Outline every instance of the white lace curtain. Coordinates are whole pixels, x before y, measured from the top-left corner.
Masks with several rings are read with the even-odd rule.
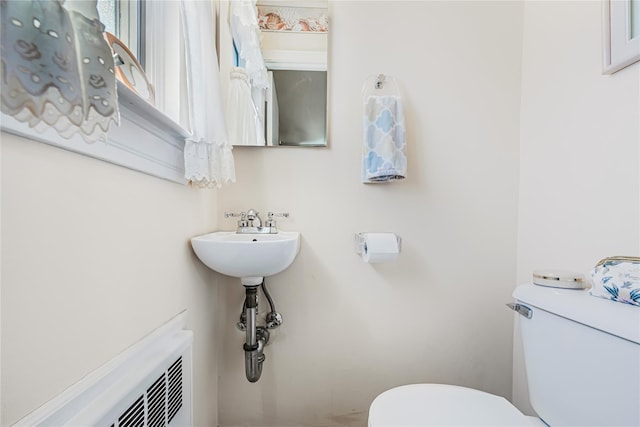
[[[65,139],[79,133],[88,143],[100,140],[106,141],[106,134],[111,122],[118,124],[119,118],[113,58],[110,48],[102,36],[104,27],[99,18],[95,0],[75,0],[35,1],[26,0],[8,1],[2,0],[0,6],[2,56],[1,95],[1,111],[41,132],[52,127]]]
[[[219,187],[224,183],[235,182],[235,170],[231,144],[228,141],[221,98],[220,79],[215,42],[215,33],[214,14],[211,1],[181,0],[186,53],[188,94],[189,102],[189,115],[193,135],[185,141],[185,175],[192,185],[200,187]]]

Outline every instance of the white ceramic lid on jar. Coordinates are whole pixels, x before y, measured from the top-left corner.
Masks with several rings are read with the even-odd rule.
[[[553,270],[537,270],[533,272],[533,283],[537,285],[567,289],[584,289],[588,287],[587,282],[582,274],[574,272],[561,270]]]

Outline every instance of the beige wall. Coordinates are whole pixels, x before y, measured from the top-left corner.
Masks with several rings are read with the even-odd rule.
[[[302,232],[302,250],[291,268],[267,281],[284,322],[267,347],[262,380],[252,385],[244,378],[242,335],[234,326],[242,306],[243,290],[236,279],[221,279],[227,315],[219,320],[223,350],[219,367],[219,425],[311,426],[366,425],[368,407],[377,394],[396,385],[419,382],[443,382],[468,386],[509,397],[511,392],[511,361],[512,315],[505,306],[515,283],[521,35],[522,4],[511,2],[339,2],[331,3],[330,106],[330,145],[329,149],[236,148],[238,184],[219,191],[219,215],[225,210],[290,211],[291,218],[279,221],[282,229]],[[359,182],[362,144],[362,84],[367,76],[379,73],[395,76],[404,92],[409,156],[408,179],[387,185],[364,185]],[[364,231],[393,231],[403,238],[403,252],[394,264],[367,265],[354,253],[353,234]],[[235,222],[219,217],[220,229],[233,229]]]
[[[194,331],[195,421],[198,426],[215,426],[217,422],[217,350],[214,316],[218,301],[216,278],[192,254],[187,238],[216,228],[216,192],[195,190],[63,150],[1,133],[2,177],[2,277],[1,299],[2,379],[1,426],[9,425],[44,403],[184,309],[188,309],[188,327]]]
[[[526,2],[524,17],[519,206],[518,249],[518,282],[530,281],[533,269],[550,268],[570,270],[586,273],[602,258],[613,255],[640,255],[640,64],[636,64],[611,76],[602,76],[600,2]],[[528,406],[519,337],[517,333],[514,349],[514,402],[521,408],[527,410]]]

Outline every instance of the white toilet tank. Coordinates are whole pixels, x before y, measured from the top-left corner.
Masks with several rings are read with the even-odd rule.
[[[550,426],[640,426],[640,308],[591,296],[587,290],[556,289],[530,284],[518,286],[513,295],[519,303],[531,309],[531,318],[519,316],[531,404],[541,419]]]

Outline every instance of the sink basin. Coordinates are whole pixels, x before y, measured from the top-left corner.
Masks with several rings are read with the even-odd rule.
[[[280,232],[276,234],[237,234],[233,232],[220,231],[198,236],[191,239],[192,246],[199,259],[208,267],[225,275],[240,278],[243,285],[248,286],[259,285],[262,281],[263,277],[277,274],[289,267],[299,252],[300,242],[300,232]]]

